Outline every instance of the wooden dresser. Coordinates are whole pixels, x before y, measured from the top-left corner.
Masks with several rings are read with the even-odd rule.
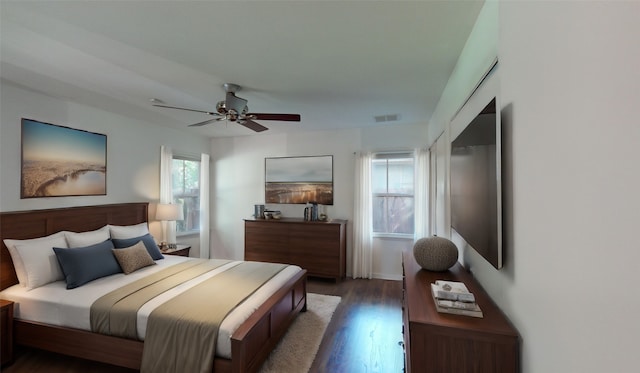
[[[458,263],[447,272],[430,272],[422,269],[414,259],[412,252],[404,252],[403,257],[403,329],[406,358],[406,372],[421,373],[438,372],[459,373],[518,373],[520,368],[520,338],[518,332],[472,276]],[[462,281],[475,296],[477,302],[484,314],[483,318],[437,313],[429,285],[437,280]]]
[[[326,222],[316,221],[304,221],[303,219],[287,218],[279,219],[245,219],[245,260],[294,264],[306,269],[309,276],[332,278],[336,280],[344,278],[346,274],[346,220],[338,220],[334,219]]]

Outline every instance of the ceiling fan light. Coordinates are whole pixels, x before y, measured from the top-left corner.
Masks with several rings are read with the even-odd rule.
[[[227,119],[231,121],[236,121],[238,118],[238,114],[236,110],[232,109],[229,109],[227,113]]]
[[[225,114],[226,112],[226,108],[225,101],[219,101],[216,106],[216,111],[220,114]]]

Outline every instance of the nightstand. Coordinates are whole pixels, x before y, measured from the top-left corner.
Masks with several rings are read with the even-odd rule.
[[[191,246],[187,245],[177,244],[177,247],[174,249],[169,249],[162,251],[162,254],[167,255],[183,256],[188,257]]]
[[[4,365],[13,361],[13,310],[14,302],[0,299],[0,354],[1,360],[0,364],[4,366]]]

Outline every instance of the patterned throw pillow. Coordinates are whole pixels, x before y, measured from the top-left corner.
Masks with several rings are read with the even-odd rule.
[[[143,242],[141,241],[132,246],[127,248],[115,249],[112,250],[120,266],[125,274],[129,274],[141,268],[156,264],[155,262],[148,252]]]

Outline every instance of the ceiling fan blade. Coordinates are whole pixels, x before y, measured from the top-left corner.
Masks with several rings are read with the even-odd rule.
[[[169,106],[167,105],[153,104],[153,106],[165,108],[176,109],[180,110],[196,112],[203,113],[211,115],[220,115],[220,114],[213,112],[205,111],[201,110],[184,108],[180,107]]]
[[[208,124],[212,122],[218,121],[221,119],[219,118],[213,118],[215,119],[210,119],[205,121],[196,123],[194,124],[189,125],[189,127],[195,127],[202,126]]]
[[[247,100],[236,96],[233,92],[228,92],[226,96],[225,106],[227,110],[235,110],[238,114],[243,113],[244,110],[247,104]]]
[[[298,114],[285,114],[263,113],[248,113],[247,116],[250,116],[255,119],[260,120],[265,120],[288,121],[294,121],[298,122],[301,120],[301,116]]]
[[[247,120],[239,120],[237,123],[250,129],[256,132],[261,132],[269,129],[249,119],[245,119]]]

